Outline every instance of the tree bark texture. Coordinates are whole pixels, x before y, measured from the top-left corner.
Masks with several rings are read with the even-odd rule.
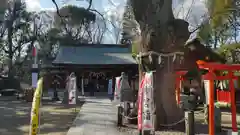
[[[150,51],[161,52],[171,52],[180,51],[183,47],[186,41],[189,37],[188,24],[186,21],[174,18],[172,10],[172,0],[131,0],[131,6],[132,6],[136,21],[140,24],[141,34],[140,45],[138,49],[139,52],[146,52]],[[163,127],[163,124],[171,124],[181,120],[184,116],[183,110],[179,108],[176,103],[175,92],[175,81],[176,77],[175,75],[176,65],[180,61],[172,62],[174,57],[169,57],[168,59],[164,59],[164,66],[154,65],[154,70],[156,71],[154,79],[155,85],[155,94],[156,113],[157,117],[156,124],[158,128]],[[184,130],[184,123],[180,123],[175,126],[168,127],[167,128]],[[140,77],[144,70],[140,68]]]

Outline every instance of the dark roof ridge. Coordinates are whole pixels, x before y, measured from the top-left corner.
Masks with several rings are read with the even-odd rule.
[[[63,47],[86,47],[101,48],[128,48],[129,46],[130,45],[120,44],[79,44],[77,45],[60,45]]]

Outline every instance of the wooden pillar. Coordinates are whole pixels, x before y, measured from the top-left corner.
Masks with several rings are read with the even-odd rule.
[[[232,116],[231,114],[232,118],[231,116],[232,120],[232,132],[238,132],[237,123],[237,119],[236,115],[237,117],[236,110],[236,104],[235,95],[235,91],[233,79],[231,79],[229,81],[229,85],[231,96],[231,108]],[[235,77],[234,76],[232,71],[229,71],[229,76],[230,74],[231,78]]]
[[[185,124],[186,128],[185,126],[186,130],[186,135],[194,135],[195,133],[195,126],[194,122],[195,124],[194,115],[194,111],[185,111]]]
[[[85,96],[84,89],[84,74],[82,72],[81,81],[81,88],[82,96]]]
[[[69,95],[68,91],[69,85],[69,78],[70,72],[66,72],[65,86],[64,96],[63,101],[64,104],[68,104],[68,99]]]
[[[209,74],[210,75],[209,82],[209,89],[208,93],[209,97],[208,102],[209,100],[208,104],[209,102],[209,135],[213,135],[215,134],[214,127],[215,127],[214,120],[214,81],[213,74],[214,74],[212,69],[208,70],[210,71]]]
[[[114,73],[112,76],[112,94],[114,100],[115,87],[115,83],[116,81]]]

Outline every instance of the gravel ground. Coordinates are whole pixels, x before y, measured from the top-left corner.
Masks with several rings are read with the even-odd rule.
[[[28,135],[29,133],[30,113],[31,107],[31,103],[27,103],[23,101],[11,100],[3,100],[3,97],[0,97],[0,113],[1,111],[0,120],[1,120],[0,125],[0,135]],[[58,103],[47,102],[43,102],[43,104],[41,109],[40,130],[40,134],[38,135],[65,135],[72,123],[75,118],[76,115],[80,109],[81,104],[77,107],[75,112],[75,107],[71,106],[71,107]]]
[[[199,114],[195,114],[195,121],[196,121],[195,125],[196,135],[207,135],[208,133],[208,125],[204,123],[204,117],[203,113],[197,113]],[[218,135],[225,135],[227,134],[227,130],[230,130],[231,128],[231,114],[227,112],[223,112],[222,115],[222,124],[223,130],[221,134]],[[127,126],[129,127],[123,127],[119,128],[120,131],[130,135],[138,135],[137,127],[132,125]],[[170,131],[158,131],[154,134],[159,135],[185,135],[185,133],[184,132]],[[240,114],[238,114],[237,119],[238,124],[238,128],[240,128]]]

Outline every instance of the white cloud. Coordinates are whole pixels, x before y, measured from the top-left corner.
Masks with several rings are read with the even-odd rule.
[[[126,3],[126,0],[120,0],[122,1],[116,0],[105,0],[108,1],[107,5],[103,6],[105,12],[107,12],[107,15],[110,16],[115,16],[119,18],[121,18],[124,12],[125,7]]]
[[[41,9],[40,0],[25,0],[28,11],[40,11]]]

